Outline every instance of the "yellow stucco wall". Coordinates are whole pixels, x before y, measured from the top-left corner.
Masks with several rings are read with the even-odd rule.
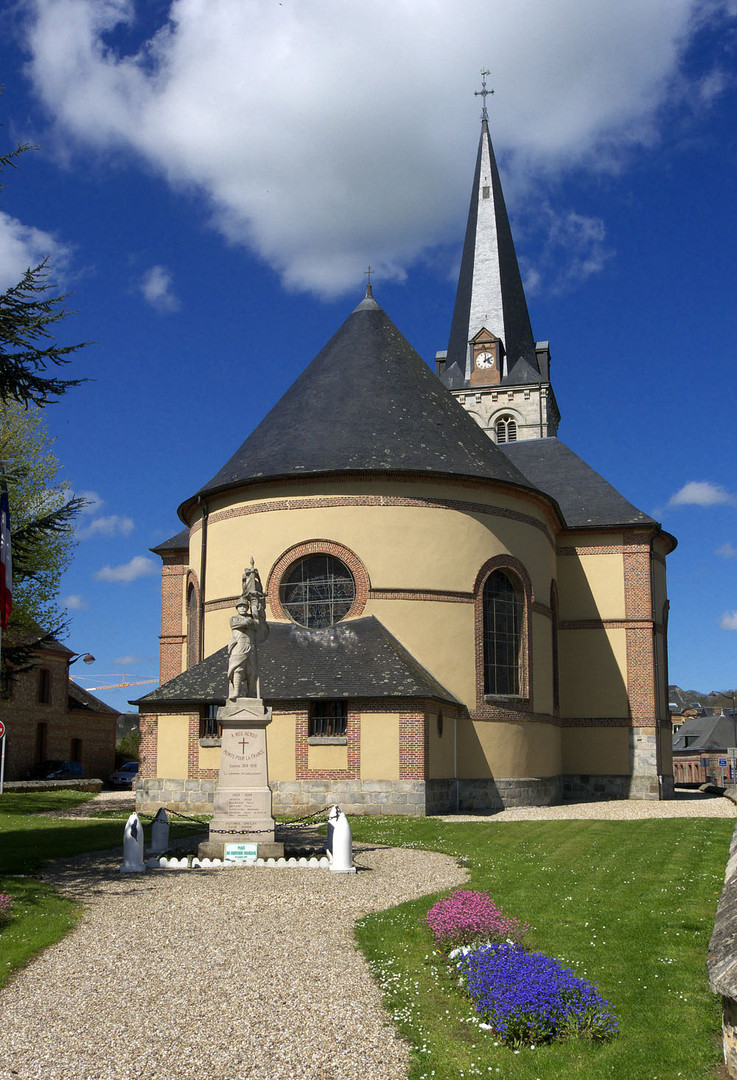
[[[347,546],[364,562],[373,590],[466,593],[469,601],[370,597],[363,615],[375,615],[440,682],[466,703],[475,704],[474,615],[470,599],[480,568],[494,556],[510,554],[522,562],[531,578],[536,599],[547,605],[556,562],[550,532],[505,516],[459,508],[416,505],[310,505],[328,495],[357,498],[365,494],[477,502],[505,512],[514,509],[551,527],[551,517],[543,504],[468,486],[387,482],[366,484],[353,482],[299,486],[292,496],[308,504],[295,509],[267,510],[217,521],[217,506],[212,506],[208,528],[207,601],[235,596],[240,590],[242,570],[253,554],[265,586],[275,563],[289,549],[310,540],[326,540]],[[206,611],[204,651],[206,656],[222,647],[229,637],[230,607]],[[254,510],[276,495],[283,501],[289,491],[278,487],[247,503]],[[536,637],[541,631],[547,640],[539,646],[541,657],[550,652],[549,627],[533,626]],[[537,689],[543,698],[545,675],[541,674]]]
[[[158,719],[157,768],[158,776],[174,779],[186,779],[188,775],[188,755],[189,717],[182,715],[160,715]]]
[[[583,774],[600,774],[629,775],[632,770],[629,751],[629,730],[625,728],[567,728],[562,730],[562,761],[564,773]]]
[[[399,780],[399,717],[395,714],[370,712],[362,715],[361,724],[361,754],[360,775],[362,780]]]
[[[453,715],[443,711],[442,736],[438,731],[438,717],[440,710],[434,710],[428,716],[428,775],[430,779],[441,779],[455,777],[454,764],[455,727],[458,720]]]
[[[551,723],[482,721],[460,720],[458,727],[458,777],[463,778],[498,778],[551,776],[560,773],[561,758],[560,730]]]
[[[623,717],[628,716],[626,632],[623,628],[561,630],[559,634],[560,704],[561,715],[577,717]]]
[[[614,553],[597,555],[561,555],[558,561],[559,616],[561,620],[622,619],[625,614],[624,575],[622,554]]]
[[[346,770],[348,765],[347,745],[309,745],[308,750],[308,769],[317,770]]]
[[[291,713],[275,714],[266,729],[267,739],[267,757],[270,776],[274,779],[282,781],[293,781],[296,777],[295,754],[296,724],[296,716]]]

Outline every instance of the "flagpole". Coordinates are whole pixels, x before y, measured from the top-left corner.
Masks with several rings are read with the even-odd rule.
[[[3,557],[0,563],[0,572],[3,576],[2,587],[4,608],[5,577],[6,571],[6,558],[10,558],[10,547],[9,500],[4,461],[0,458],[0,503],[8,506],[7,516],[0,515],[0,531],[4,540],[7,533],[7,540],[8,550],[3,552]],[[6,733],[4,729],[0,743],[0,795],[4,794],[5,753],[6,745]],[[3,618],[0,616],[0,671],[2,664],[2,656]]]

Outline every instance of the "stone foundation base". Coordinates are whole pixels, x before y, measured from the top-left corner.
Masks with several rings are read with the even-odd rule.
[[[390,815],[421,816],[459,812],[493,812],[512,807],[554,805],[564,801],[585,801],[619,799],[660,799],[674,796],[672,778],[643,777],[620,775],[569,775],[548,777],[467,779],[436,779],[424,781],[330,781],[326,780],[272,781],[273,814],[291,817],[307,816],[337,802],[347,815]],[[217,780],[139,780],[136,790],[136,810],[152,816],[162,805],[189,816],[212,815]]]

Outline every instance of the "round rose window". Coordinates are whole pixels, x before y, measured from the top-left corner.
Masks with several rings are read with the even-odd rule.
[[[342,561],[330,555],[310,555],[292,565],[279,586],[279,600],[284,611],[298,624],[312,628],[328,627],[342,620],[352,608],[355,598],[355,584],[352,574]]]

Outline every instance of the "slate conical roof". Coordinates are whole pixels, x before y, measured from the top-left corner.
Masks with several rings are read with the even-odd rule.
[[[225,465],[196,495],[203,497],[249,482],[281,477],[342,472],[416,472],[493,479],[528,488],[532,486],[447,391],[373,298],[367,296]],[[184,520],[185,503],[179,511]]]
[[[501,339],[505,350],[508,373],[522,357],[536,373],[539,369],[526,301],[487,120],[483,118],[454,311],[447,353],[446,376],[467,379],[467,344],[483,327]],[[512,383],[510,378],[501,381]]]

